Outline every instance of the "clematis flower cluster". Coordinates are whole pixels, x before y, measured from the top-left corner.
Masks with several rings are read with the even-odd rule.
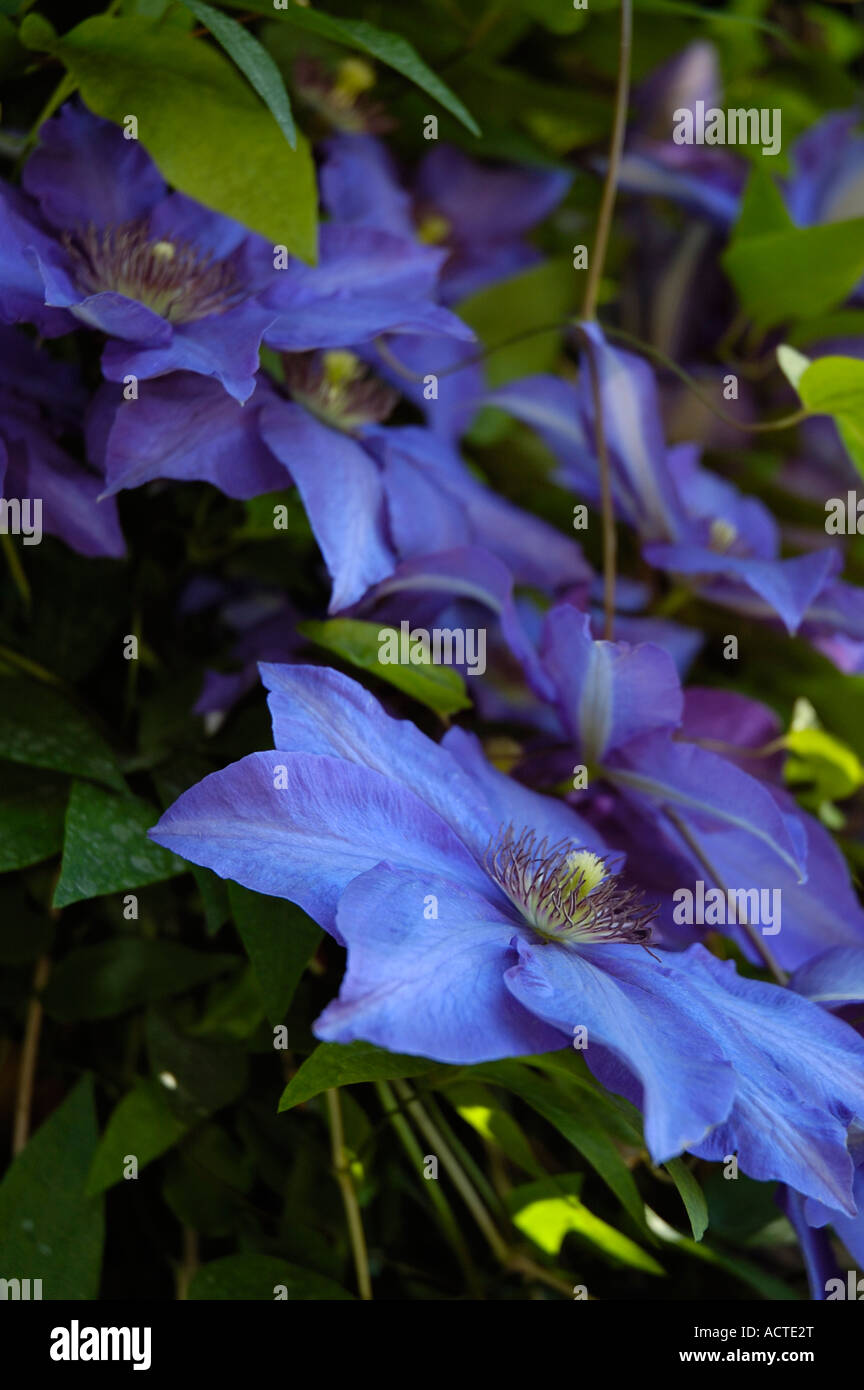
[[[442,144],[410,168],[382,138],[386,125],[353,106],[317,149],[323,220],[314,266],[169,186],[144,146],[73,99],[43,124],[18,186],[0,185],[0,484],[5,498],[42,498],[44,529],[84,557],[124,555],[120,520],[189,486],[240,502],[297,500],[320,564],[315,614],[377,624],[490,624],[491,654],[470,715],[433,739],[345,673],[311,663],[287,545],[280,573],[195,574],[176,603],[179,623],[193,614],[230,629],[229,672],[209,661],[194,710],[213,728],[264,681],[274,747],[248,753],[184,791],[149,833],[156,844],[242,887],[299,904],[345,952],[344,979],[313,1025],[321,1041],[372,1045],[458,1067],[563,1049],[587,1029],[586,1062],[597,1082],[642,1111],[647,1149],[656,1164],[686,1152],[709,1162],[734,1155],[751,1178],[777,1183],[818,1290],[830,1225],[859,1260],[864,1250],[864,912],[825,807],[803,809],[784,780],[785,730],[777,711],[748,691],[686,683],[708,633],[674,620],[679,607],[746,621],[778,642],[797,637],[848,673],[864,670],[864,593],[841,544],[794,535],[712,450],[671,430],[668,380],[620,325],[570,319],[561,367],[490,385],[464,301],[543,262],[535,232],[569,197],[572,172],[478,160]],[[653,77],[640,93],[620,177],[629,195],[659,195],[705,221],[708,239],[724,239],[741,210],[742,162],[730,153],[679,148],[666,139],[669,106],[716,99],[719,77],[713,50],[700,43]],[[850,112],[830,115],[795,144],[781,197],[799,227],[846,218],[860,211],[864,144]],[[568,510],[567,529],[528,508],[525,487],[500,487],[484,464],[484,438],[513,449],[513,474],[539,451]],[[738,910],[682,921],[676,904],[706,884],[727,904],[778,894],[777,932]],[[601,513],[609,506],[627,568],[601,614]],[[301,69],[307,99],[321,115],[342,108],[315,68]],[[89,378],[74,363],[81,342],[92,351]],[[581,509],[592,518],[584,536],[568,522]]]

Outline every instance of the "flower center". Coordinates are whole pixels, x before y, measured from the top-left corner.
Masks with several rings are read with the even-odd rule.
[[[450,237],[452,230],[452,224],[444,215],[431,208],[427,208],[418,213],[415,223],[418,240],[425,245],[436,246],[444,244]]]
[[[738,538],[738,531],[734,524],[720,518],[716,518],[711,521],[709,544],[712,550],[722,554],[728,552],[736,542]]]
[[[64,243],[73,260],[78,287],[85,293],[116,292],[145,305],[170,322],[178,323],[189,322],[223,312],[238,302],[243,293],[233,264],[228,260],[216,260],[187,241],[152,238],[146,220],[140,219],[99,229],[91,224],[82,231],[64,234]]]
[[[490,843],[485,859],[486,869],[533,929],[547,940],[569,943],[596,944],[612,942],[643,944],[651,939],[651,921],[656,914],[656,905],[646,906],[639,891],[623,887],[602,858],[588,850],[575,848],[567,839],[550,845],[547,838],[538,841],[534,831],[525,829],[515,838],[512,824]]]
[[[398,399],[398,392],[378,380],[358,357],[348,351],[339,349],[320,352],[284,354],[282,360],[286,385],[293,399],[307,408],[324,423],[347,433],[352,433],[365,424],[380,423],[390,415]]]

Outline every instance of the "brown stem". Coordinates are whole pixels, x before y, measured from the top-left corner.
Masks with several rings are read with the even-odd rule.
[[[36,963],[33,981],[33,992],[28,1005],[19,1071],[14,1117],[12,1148],[13,1157],[19,1154],[26,1146],[30,1131],[33,1093],[43,1013],[43,1009],[39,995],[46,985],[51,967],[50,957],[43,954]]]
[[[612,223],[617,184],[624,141],[629,100],[632,39],[632,0],[621,0],[619,58],[615,106],[608,164],[601,199],[594,246],[589,262],[584,300],[581,315],[584,320],[594,320],[600,282],[605,263]]]

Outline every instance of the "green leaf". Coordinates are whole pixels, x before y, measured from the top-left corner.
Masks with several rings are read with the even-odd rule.
[[[85,1188],[98,1137],[92,1078],[86,1075],[34,1134],[9,1169],[0,1188],[0,1269],[4,1278],[41,1279],[43,1300],[92,1300],[98,1297],[104,1233],[103,1199],[86,1195]]]
[[[824,313],[842,303],[864,275],[864,217],[812,227],[779,229],[779,211],[767,192],[765,175],[754,176],[729,248],[723,256],[724,267],[736,289],[743,309],[763,328]]]
[[[322,931],[299,907],[285,900],[261,895],[232,882],[228,886],[228,895],[233,917],[260,986],[268,1017],[272,1023],[279,1023],[286,1014],[298,983],[322,936]]]
[[[664,1271],[654,1258],[632,1240],[592,1213],[578,1198],[583,1174],[551,1176],[513,1189],[507,1194],[506,1203],[515,1225],[547,1254],[557,1256],[566,1235],[576,1233],[613,1262],[642,1270],[653,1275],[663,1275]]]
[[[72,787],[66,818],[61,876],[55,891],[53,905],[59,908],[81,900],[131,889],[167,879],[187,870],[185,862],[148,839],[146,831],[156,823],[158,812],[147,802],[136,797],[116,795],[87,783],[75,782]]]
[[[289,149],[277,125],[228,60],[208,44],[173,28],[143,19],[96,16],[84,21],[61,39],[40,41],[47,51],[60,58],[79,85],[84,100],[94,113],[120,124],[130,112],[138,118],[139,137],[169,183],[186,194],[236,220],[307,261],[315,260],[317,201],[315,171],[308,143],[300,135],[295,152]]]
[[[594,1114],[589,1100],[570,1091],[565,1098],[550,1082],[539,1077],[522,1063],[512,1060],[483,1065],[473,1072],[480,1080],[487,1080],[503,1087],[519,1097],[557,1129],[586,1159],[604,1180],[640,1228],[645,1226],[644,1205],[632,1175],[604,1126]]]
[[[321,1043],[303,1063],[282,1094],[278,1107],[280,1112],[290,1109],[329,1089],[374,1080],[383,1081],[417,1076],[435,1070],[440,1064],[428,1059],[391,1053],[359,1040],[350,1044]]]
[[[544,1170],[534,1157],[529,1141],[513,1117],[496,1103],[491,1091],[478,1083],[467,1081],[447,1087],[447,1096],[463,1120],[468,1124],[488,1143],[497,1146],[514,1163],[528,1173],[539,1178],[544,1175]]]
[[[192,1037],[182,1031],[164,1013],[152,1012],[147,1017],[146,1032],[148,1052],[152,1069],[165,1087],[166,1100],[179,1117],[188,1122],[201,1119],[237,1099],[247,1085],[248,1061],[245,1049],[233,1043],[215,1039]]]
[[[240,1254],[212,1261],[200,1267],[189,1283],[188,1298],[192,1300],[270,1301],[286,1298],[291,1301],[339,1301],[352,1300],[353,1296],[334,1282],[321,1275],[272,1256],[257,1254]]]
[[[279,17],[302,30],[365,53],[398,72],[435,99],[474,135],[479,136],[481,131],[471,114],[460,100],[425,63],[411,44],[399,35],[379,28],[362,20],[342,19],[291,3],[286,10],[278,12]]]
[[[813,412],[833,416],[850,457],[860,473],[864,474],[864,360],[834,355],[818,358],[807,365],[795,384],[803,404]]]
[[[58,692],[43,684],[22,679],[2,677],[0,681],[0,756],[11,761],[93,779],[122,791],[125,785],[113,753],[84,717]]]
[[[112,1113],[93,1160],[87,1184],[88,1195],[102,1192],[124,1178],[124,1169],[128,1156],[136,1157],[139,1171],[174,1145],[186,1133],[188,1126],[167,1104],[164,1087],[153,1081],[140,1081],[121,1100]]]
[[[0,767],[0,783],[2,790],[0,797],[0,873],[28,866],[49,857],[61,848],[63,837],[63,823],[67,786],[66,781],[32,769],[12,764]]]
[[[200,0],[182,0],[183,4],[204,24],[229,55],[270,110],[292,149],[296,149],[297,136],[289,99],[281,74],[272,57],[242,25]]]
[[[100,944],[74,949],[55,966],[42,997],[46,1012],[62,1022],[113,1017],[130,1009],[184,992],[236,966],[238,958],[228,955],[208,955],[171,941],[153,941],[125,935]]]
[[[666,1162],[664,1166],[672,1178],[684,1203],[690,1222],[694,1238],[697,1242],[701,1241],[708,1224],[708,1209],[705,1197],[697,1181],[682,1159],[676,1158]]]
[[[309,621],[298,624],[298,631],[319,645],[393,685],[443,717],[471,707],[471,700],[467,697],[465,683],[460,673],[449,666],[432,664],[415,666],[381,662],[380,658],[382,634],[399,634],[396,629],[353,619],[333,619],[325,622]]]
[[[785,737],[785,745],[792,756],[787,759],[784,769],[786,780],[792,785],[804,784],[811,788],[816,802],[842,800],[854,794],[864,783],[864,766],[854,751],[836,737],[819,728],[804,728],[790,731]]]
[[[737,1256],[730,1256],[713,1249],[704,1242],[698,1242],[680,1234],[651,1209],[645,1209],[650,1230],[658,1237],[710,1265],[723,1270],[758,1292],[763,1298],[778,1301],[797,1301],[798,1297],[781,1280],[770,1274],[766,1274],[756,1265]]]
[[[559,355],[568,311],[575,308],[578,287],[585,273],[575,271],[570,261],[559,258],[548,258],[540,264],[474,294],[458,305],[459,314],[477,334],[486,349],[492,349],[487,361],[488,383],[494,388],[520,377],[551,370]]]
[[[743,239],[788,231],[794,227],[781,193],[774,179],[761,163],[753,166],[742,200],[741,208],[735,228],[735,239]]]

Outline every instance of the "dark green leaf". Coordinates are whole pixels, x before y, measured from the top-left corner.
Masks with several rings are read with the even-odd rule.
[[[259,895],[232,882],[228,884],[228,895],[233,917],[258,980],[271,1022],[278,1023],[284,1018],[298,983],[322,936],[322,931],[299,907],[285,900]]]
[[[352,1295],[327,1278],[271,1256],[255,1254],[243,1254],[212,1261],[198,1269],[190,1282],[188,1297],[193,1300],[266,1301],[287,1297],[291,1301],[337,1301],[352,1300]]]
[[[187,1126],[167,1103],[164,1087],[157,1082],[141,1081],[121,1099],[111,1115],[96,1152],[90,1171],[87,1188],[89,1194],[102,1192],[124,1178],[124,1169],[130,1156],[136,1157],[139,1171],[174,1145],[186,1132]]]
[[[148,839],[146,832],[158,820],[158,812],[149,803],[134,797],[116,795],[86,783],[75,782],[72,787],[66,818],[61,874],[54,896],[54,906],[60,908],[81,900],[135,888],[167,879],[185,871],[188,866],[180,859]]]
[[[98,1138],[92,1078],[85,1076],[36,1132],[9,1169],[0,1188],[0,1269],[4,1278],[41,1279],[43,1300],[94,1300],[98,1295],[104,1233],[103,1199],[85,1195],[86,1182]]]
[[[97,945],[75,949],[55,967],[42,997],[47,1013],[64,1022],[82,1019],[110,1018],[136,1007],[184,992],[236,966],[236,956],[208,955],[171,941],[153,941],[125,935]]]
[[[288,1110],[328,1089],[373,1080],[389,1080],[417,1076],[434,1070],[439,1064],[427,1059],[390,1053],[365,1042],[358,1041],[347,1045],[323,1043],[305,1060],[282,1094],[279,1105],[279,1111]]]
[[[297,136],[288,95],[279,70],[269,53],[243,26],[201,0],[182,0],[185,4],[219,42],[270,110],[292,149],[296,149]]]
[[[68,786],[66,781],[31,768],[10,764],[0,768],[0,873],[22,868],[51,856],[61,848],[63,837],[63,822]]]
[[[15,762],[89,778],[120,790],[124,789],[124,782],[112,752],[83,716],[56,690],[37,682],[5,677],[0,679],[0,756]]]
[[[399,35],[380,29],[362,20],[342,19],[291,3],[279,16],[298,28],[365,53],[392,68],[431,96],[460,121],[473,134],[479,136],[481,132],[473,117],[460,100],[423,61],[411,44]]]
[[[708,1209],[705,1197],[695,1177],[682,1159],[676,1158],[666,1162],[665,1167],[673,1179],[686,1208],[694,1238],[697,1242],[701,1240],[708,1225]]]

